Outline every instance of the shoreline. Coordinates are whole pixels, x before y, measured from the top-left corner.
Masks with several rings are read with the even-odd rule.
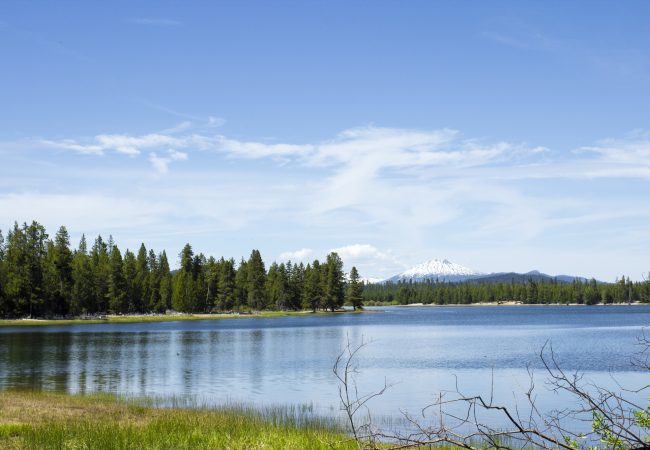
[[[201,404],[167,407],[158,405],[155,398],[122,396],[98,392],[86,394],[25,390],[0,390],[0,447],[13,449],[112,448],[146,449],[191,448],[204,449],[227,448],[312,448],[316,450],[339,449],[358,449],[358,443],[348,435],[337,418],[314,414],[309,410],[294,410],[289,407],[273,406],[225,405],[221,407],[205,408]]]
[[[488,302],[464,304],[433,304],[415,303],[404,305],[391,305],[389,306],[404,307],[482,307],[508,307],[529,306],[536,307],[559,306],[601,307],[618,306],[637,306],[650,305],[650,304],[641,302],[623,303],[613,303],[609,304],[599,303],[592,305],[573,303],[544,303],[530,304],[514,301],[510,301],[508,302]]]
[[[217,313],[213,314],[207,313],[187,314],[183,313],[173,314],[145,314],[123,315],[106,315],[105,318],[94,318],[84,319],[80,318],[64,319],[45,319],[33,318],[11,319],[0,319],[0,327],[31,326],[91,325],[100,324],[142,323],[209,320],[247,319],[254,318],[270,318],[294,316],[321,316],[341,314],[355,314],[365,312],[367,310],[356,310],[318,311],[314,313],[310,310],[302,311],[260,311],[248,313]]]

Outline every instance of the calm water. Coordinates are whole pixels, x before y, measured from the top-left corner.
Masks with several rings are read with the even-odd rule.
[[[331,370],[335,358],[348,339],[355,343],[365,340],[370,342],[361,353],[359,382],[363,389],[371,390],[382,385],[385,379],[393,385],[387,393],[372,403],[373,415],[389,417],[400,417],[400,410],[416,411],[430,402],[440,391],[454,389],[456,379],[460,388],[468,394],[488,394],[493,384],[496,398],[508,403],[520,398],[529,385],[527,366],[535,369],[540,405],[547,410],[562,406],[567,400],[546,391],[538,353],[546,341],[551,342],[564,369],[585,371],[588,379],[613,387],[612,375],[628,388],[646,385],[649,376],[629,363],[639,349],[635,342],[644,327],[650,324],[650,306],[553,307],[387,308],[382,312],[328,316],[156,323],[0,328],[0,388],[26,387],[73,392],[105,391],[131,395],[192,396],[212,405],[232,401],[262,404],[312,404],[318,412],[339,411],[338,390]]]

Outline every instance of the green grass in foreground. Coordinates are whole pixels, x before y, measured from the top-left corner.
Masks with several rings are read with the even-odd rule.
[[[358,448],[356,443],[338,429],[335,422],[316,418],[292,410],[288,412],[275,408],[258,411],[248,408],[235,407],[212,410],[200,409],[157,408],[147,406],[148,401],[127,400],[112,396],[99,394],[84,396],[25,391],[0,391],[0,448],[7,449],[248,449],[349,449]]]
[[[291,316],[326,315],[348,313],[358,313],[363,311],[346,311],[333,312],[325,311],[321,311],[314,313],[310,311],[265,311],[255,312],[248,314],[186,314],[164,315],[127,315],[123,316],[113,315],[109,315],[104,319],[64,319],[58,320],[0,319],[0,326],[39,326],[62,325],[98,324],[113,323],[130,323],[153,322],[185,321],[200,320],[215,320],[249,318],[267,318]]]

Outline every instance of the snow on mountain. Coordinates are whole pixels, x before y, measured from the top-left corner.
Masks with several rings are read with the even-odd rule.
[[[407,270],[384,281],[387,282],[410,281],[421,281],[428,280],[450,282],[462,281],[478,277],[484,274],[445,259],[443,260],[434,259],[415,266]]]

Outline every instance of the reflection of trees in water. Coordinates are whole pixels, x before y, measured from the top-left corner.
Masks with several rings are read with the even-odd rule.
[[[0,374],[0,384],[4,387],[25,387],[39,389],[66,391],[69,383],[69,365],[71,356],[68,350],[72,339],[70,333],[5,333],[0,336],[0,366],[4,368]]]

